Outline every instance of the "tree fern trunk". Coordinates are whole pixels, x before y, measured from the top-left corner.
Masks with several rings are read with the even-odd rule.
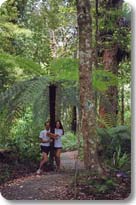
[[[49,96],[50,112],[50,119],[51,133],[54,133],[55,129],[55,108],[56,92],[56,86],[54,85],[50,85],[49,88]],[[53,170],[54,168],[54,141],[49,145],[51,146],[50,151],[49,159],[50,165],[50,169]]]
[[[73,106],[72,111],[72,120],[71,129],[74,133],[75,135],[76,133],[77,119],[77,115],[76,110],[77,112],[76,107],[77,106]]]
[[[55,119],[57,120],[61,120],[61,107],[62,105],[61,102],[62,104],[61,99],[62,97],[60,93],[64,91],[61,91],[61,89],[59,85],[57,85],[56,94],[56,98],[55,102],[56,100],[55,107]]]

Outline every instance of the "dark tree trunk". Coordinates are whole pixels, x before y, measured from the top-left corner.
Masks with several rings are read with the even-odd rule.
[[[98,139],[96,131],[96,127],[94,107],[94,101],[92,83],[92,43],[91,45],[92,37],[92,22],[90,12],[91,14],[91,9],[90,0],[78,0],[76,1],[77,5],[77,17],[79,33],[79,82],[80,86],[79,90],[80,98],[81,120],[81,128],[80,132],[83,137],[84,153],[84,163],[87,170],[91,171],[91,173],[101,173],[101,175],[103,171],[101,167],[98,159],[97,148]]]
[[[50,85],[49,88],[49,96],[50,112],[50,119],[51,133],[54,133],[55,129],[55,107],[56,91],[56,86],[54,85]],[[50,165],[50,169],[53,170],[54,168],[54,141],[53,141],[50,146],[51,146],[49,158]]]
[[[125,108],[124,97],[124,85],[122,85],[121,92],[121,124],[124,125],[124,112]]]
[[[74,133],[75,135],[76,133],[77,119],[76,107],[75,105],[72,109],[72,120],[71,129]]]
[[[62,104],[61,97],[62,99],[61,92],[62,94],[61,88],[58,84],[57,86],[56,93],[56,98],[55,102],[56,100],[55,109],[55,119],[57,120],[61,120],[61,108]]]

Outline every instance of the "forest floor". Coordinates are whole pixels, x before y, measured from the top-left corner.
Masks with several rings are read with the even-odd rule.
[[[9,200],[24,200],[22,199],[29,200],[55,200],[68,199],[67,190],[74,176],[75,164],[77,156],[77,151],[72,151],[70,152],[62,153],[61,158],[62,168],[60,172],[59,173],[54,171],[50,172],[44,172],[40,175],[36,175],[36,173],[30,174],[27,176],[16,179],[8,182],[4,184],[1,188],[1,192],[2,196]],[[79,161],[78,162],[78,168],[83,169],[83,162]]]
[[[79,181],[75,181],[75,166],[78,170],[82,170],[81,173],[84,173],[84,169],[83,162],[77,159],[77,151],[68,152],[62,153],[61,158],[62,168],[60,172],[44,172],[40,175],[36,175],[36,173],[30,173],[25,176],[17,178],[7,182],[0,187],[2,196],[9,200],[75,200],[73,199],[80,200],[84,200],[107,199],[123,199],[128,197],[130,192],[130,179],[115,179],[117,183],[112,183],[112,177],[106,181],[100,181],[96,178],[87,178],[88,184],[86,181],[86,177],[84,176],[79,177]],[[104,183],[109,185],[106,187]],[[104,189],[107,188],[108,186],[108,190]],[[89,184],[90,182],[91,180],[91,184]],[[95,186],[100,185],[101,186]]]

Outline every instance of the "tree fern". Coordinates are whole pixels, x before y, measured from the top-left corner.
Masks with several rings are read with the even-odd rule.
[[[26,107],[31,106],[33,106],[33,111],[34,119],[41,119],[39,118],[45,119],[49,114],[49,99],[48,86],[52,83],[49,78],[45,77],[39,77],[19,82],[14,85],[10,88],[8,89],[4,92],[0,94],[0,100],[1,98],[0,105],[0,111],[1,111],[6,108],[8,112],[7,115],[8,121],[12,121],[17,118],[21,116],[26,108]],[[70,81],[63,81],[59,82],[55,82],[57,86],[61,86],[61,93],[58,94],[61,98],[62,102],[62,106],[66,108],[66,107],[70,106],[77,105],[78,99],[77,89],[74,83],[67,87],[68,82]]]
[[[49,117],[49,91],[48,87],[43,88],[45,89],[41,89],[41,90],[36,97],[34,102],[32,106],[33,118],[34,123],[35,125],[39,125],[40,126],[44,124],[44,121],[48,119]]]

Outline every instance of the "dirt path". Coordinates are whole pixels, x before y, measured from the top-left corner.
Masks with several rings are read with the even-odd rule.
[[[30,176],[21,178],[5,184],[1,192],[3,197],[10,200],[24,200],[22,199],[29,200],[66,200],[68,196],[67,195],[67,189],[72,180],[73,176],[74,176],[75,164],[77,156],[77,151],[74,151],[70,152],[62,153],[61,159],[62,165],[62,170],[60,173],[52,172],[45,173],[39,176],[33,174]],[[77,161],[76,165],[79,169],[83,169],[83,164],[81,161]]]

